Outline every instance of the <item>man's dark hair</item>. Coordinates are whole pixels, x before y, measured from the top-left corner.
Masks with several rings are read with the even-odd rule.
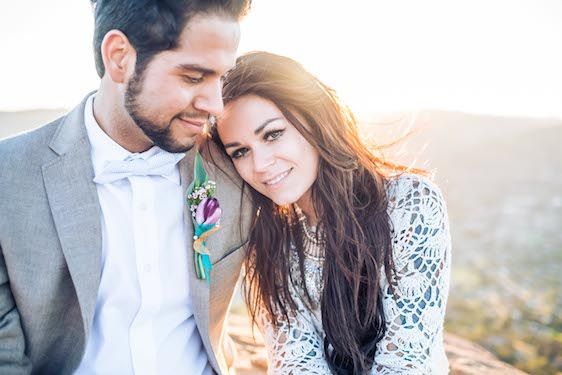
[[[137,58],[135,70],[137,74],[142,73],[154,55],[160,52],[177,48],[179,36],[185,26],[194,15],[204,13],[212,13],[231,18],[238,21],[246,14],[250,7],[252,0],[91,0],[94,11],[95,24],[94,35],[94,53],[97,72],[100,77],[104,76],[105,70],[101,53],[101,44],[106,33],[114,29],[119,30],[125,34],[137,53]]]

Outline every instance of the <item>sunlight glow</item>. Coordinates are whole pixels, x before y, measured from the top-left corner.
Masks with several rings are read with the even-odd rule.
[[[252,11],[242,25],[241,53],[253,50],[267,50],[293,57],[321,79],[335,88],[346,102],[361,115],[390,111],[428,108],[502,114],[562,117],[562,50],[559,46],[562,39],[562,2],[555,0],[477,0],[458,2],[441,0],[349,1],[344,3],[332,0],[290,0],[278,1],[254,0]],[[72,107],[88,92],[96,88],[98,81],[91,52],[92,20],[89,2],[85,0],[61,0],[51,1],[28,0],[19,2],[3,2],[0,6],[0,38],[3,48],[3,57],[0,61],[0,111],[39,107]]]

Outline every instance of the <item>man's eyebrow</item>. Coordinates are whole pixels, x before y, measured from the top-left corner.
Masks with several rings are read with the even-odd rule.
[[[274,117],[276,118],[272,118],[265,121],[259,126],[254,130],[254,134],[258,135],[259,133],[263,131],[264,128],[272,122],[284,119],[281,117]],[[240,142],[233,142],[231,143],[225,144],[224,147],[226,149],[228,148],[240,146]]]
[[[206,68],[197,64],[181,64],[176,67],[179,70],[190,71],[194,71],[199,72],[205,75],[213,75],[217,73],[216,71],[212,69]]]

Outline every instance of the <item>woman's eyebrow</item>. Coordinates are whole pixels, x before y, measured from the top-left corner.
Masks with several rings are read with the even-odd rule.
[[[240,143],[238,142],[234,142],[226,144],[224,146],[225,150],[226,149],[228,148],[240,146]]]
[[[254,130],[254,135],[259,135],[263,130],[266,126],[275,121],[284,119],[281,117],[274,117],[276,118],[271,118],[265,121]],[[240,146],[240,142],[230,142],[232,143],[225,144],[224,147],[226,149],[228,148]]]
[[[267,120],[259,126],[254,130],[254,134],[257,135],[261,132],[262,132],[265,127],[269,124],[274,121],[281,120],[284,118],[280,117],[276,117]]]

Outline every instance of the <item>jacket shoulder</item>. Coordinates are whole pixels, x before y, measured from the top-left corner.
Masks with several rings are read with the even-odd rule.
[[[49,143],[60,125],[64,117],[60,117],[60,118],[32,130],[9,137],[0,140],[0,162],[4,163],[6,160],[18,157],[27,157],[31,154],[35,154],[49,147]]]

